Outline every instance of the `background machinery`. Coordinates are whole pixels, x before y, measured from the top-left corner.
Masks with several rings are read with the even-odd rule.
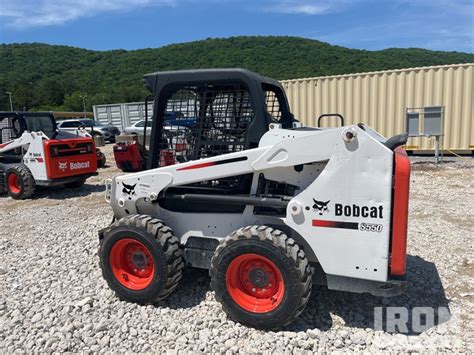
[[[406,141],[406,135],[395,136],[387,140],[369,127],[362,124],[322,129],[302,126],[291,113],[283,90],[278,81],[241,69],[162,72],[145,75],[145,84],[155,96],[151,135],[144,171],[118,176],[107,182],[106,197],[114,212],[114,223],[100,231],[100,262],[103,274],[110,287],[123,299],[144,304],[156,302],[168,296],[179,284],[185,265],[209,269],[212,289],[229,317],[244,324],[259,328],[277,328],[290,323],[302,313],[309,299],[313,283],[324,284],[330,289],[389,296],[401,293],[405,289],[406,244],[410,163],[401,147]],[[166,112],[177,112],[195,120],[195,125],[182,130],[187,143],[170,140],[164,134]]]
[[[98,161],[105,161],[102,153],[96,149],[93,139],[86,133],[79,135],[58,131],[54,117],[51,112],[0,112],[0,193],[8,193],[13,199],[25,199],[30,197],[34,194],[36,186],[46,186],[65,185],[73,187],[81,186],[89,176],[96,175]]]

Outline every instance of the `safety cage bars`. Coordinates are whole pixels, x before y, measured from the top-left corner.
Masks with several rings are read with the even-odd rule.
[[[254,116],[254,111],[248,90],[237,85],[188,87],[182,88],[171,95],[166,104],[166,112],[159,119],[161,125],[161,135],[159,145],[159,166],[164,166],[240,151],[245,149],[245,141],[248,127]]]
[[[22,130],[25,130],[21,128],[20,120],[15,116],[0,116],[0,144],[4,144],[15,139],[20,137]]]

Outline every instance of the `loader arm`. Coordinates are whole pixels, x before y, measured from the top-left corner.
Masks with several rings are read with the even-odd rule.
[[[275,128],[267,133],[262,139],[258,148],[218,156],[160,168],[115,177],[109,189],[111,193],[111,203],[116,216],[123,216],[126,210],[130,213],[138,213],[136,206],[136,201],[145,198],[152,200],[156,200],[161,191],[168,187],[189,184],[206,180],[211,180],[260,171],[278,167],[286,167],[320,161],[328,160],[333,153],[335,144],[343,129],[318,130],[309,132],[286,130]],[[310,148],[317,145],[317,149]]]
[[[48,137],[42,132],[24,132],[21,136],[13,140],[8,142],[1,145],[0,146],[0,153],[4,153],[14,149],[28,145],[39,139],[41,140],[44,139],[48,139]]]

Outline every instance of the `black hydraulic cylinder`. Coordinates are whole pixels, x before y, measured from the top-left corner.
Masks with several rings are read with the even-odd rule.
[[[164,194],[163,199],[176,199],[193,202],[212,203],[227,205],[248,205],[279,208],[286,208],[289,202],[292,197],[271,198],[267,197],[238,196],[222,195],[197,194]]]

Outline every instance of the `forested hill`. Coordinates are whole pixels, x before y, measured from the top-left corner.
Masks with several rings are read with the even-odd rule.
[[[95,51],[65,46],[50,45],[37,43],[0,45],[0,111],[9,107],[5,91],[13,91],[13,102],[16,109],[49,109],[82,110],[82,101],[80,95],[86,94],[88,110],[95,104],[142,100],[146,93],[142,83],[142,75],[149,72],[164,70],[200,68],[243,67],[279,79],[285,79],[423,66],[456,63],[474,62],[474,54],[436,51],[412,48],[406,49],[388,49],[377,51],[356,50],[328,44],[319,41],[295,37],[235,37],[224,39],[212,39],[172,45],[152,49],[130,50]]]

